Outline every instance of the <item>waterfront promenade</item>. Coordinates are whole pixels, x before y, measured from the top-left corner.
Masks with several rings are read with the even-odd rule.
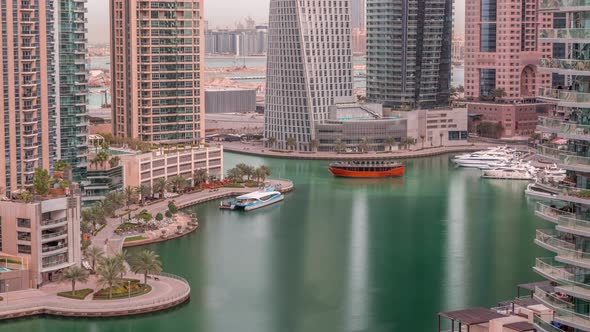
[[[141,314],[167,309],[178,305],[188,300],[190,296],[190,286],[185,279],[171,274],[162,273],[158,276],[158,280],[150,279],[148,284],[153,288],[150,292],[140,296],[122,299],[110,300],[92,300],[92,294],[84,300],[76,300],[58,296],[57,292],[71,291],[70,284],[54,282],[43,286],[39,289],[32,289],[3,293],[4,300],[0,302],[0,320],[44,314],[68,317],[106,317],[125,316]],[[230,196],[244,194],[257,190],[259,188],[231,188],[224,187],[213,190],[205,190],[166,199],[147,206],[142,206],[136,211],[145,210],[152,214],[162,213],[168,209],[168,203],[174,201],[178,208],[181,208],[208,201]],[[92,245],[102,249],[107,256],[112,256],[122,252],[125,236],[116,235],[115,231],[122,221],[121,217],[108,218],[106,226],[92,239]],[[272,185],[277,185],[281,191],[286,192],[293,190],[293,182],[285,180],[269,180]],[[78,283],[77,289],[88,288],[95,290],[102,288],[97,282],[97,276],[91,276],[88,283],[84,284]],[[184,233],[152,241],[142,241],[141,245],[164,240],[170,240],[188,233]],[[130,274],[125,277],[143,280],[142,275]]]
[[[372,160],[395,159],[405,159],[429,157],[450,153],[457,153],[477,151],[490,147],[499,145],[500,144],[480,143],[474,143],[467,145],[444,147],[435,147],[413,150],[400,150],[388,152],[374,153],[346,153],[322,152],[281,151],[269,149],[261,145],[248,144],[240,142],[223,142],[224,151],[257,156],[278,158],[316,160]],[[525,149],[526,146],[519,146]]]
[[[68,317],[110,317],[142,314],[167,309],[185,302],[190,297],[190,287],[187,281],[182,278],[167,274],[158,275],[158,280],[150,279],[148,283],[152,288],[151,292],[140,296],[113,300],[92,300],[92,294],[84,300],[76,300],[58,296],[57,292],[70,291],[71,287],[69,283],[52,283],[37,289],[32,289],[5,293],[1,295],[5,298],[0,305],[0,320],[43,314]],[[86,284],[78,283],[78,289],[86,288],[99,289],[100,287],[96,281],[97,276],[92,276]],[[140,275],[126,275],[126,278],[142,279]]]

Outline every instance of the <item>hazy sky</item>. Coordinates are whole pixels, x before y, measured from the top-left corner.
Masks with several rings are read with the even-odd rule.
[[[208,21],[211,28],[215,28],[233,27],[235,22],[250,16],[258,23],[264,23],[268,21],[268,8],[270,0],[205,0],[205,16]],[[89,33],[88,37],[90,43],[107,43],[109,40],[108,25],[109,20],[108,13],[108,0],[88,0],[88,9]],[[456,0],[455,17],[455,28],[458,34],[463,34],[464,26],[464,0]]]

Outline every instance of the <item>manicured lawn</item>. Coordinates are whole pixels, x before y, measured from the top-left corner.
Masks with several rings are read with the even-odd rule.
[[[125,238],[124,242],[128,242],[144,240],[148,238],[145,237],[140,235],[136,236],[134,236]]]
[[[79,289],[81,290],[77,290],[73,293],[73,295],[71,291],[61,292],[57,294],[59,296],[68,298],[72,299],[81,300],[85,299],[89,294],[93,293],[93,289]]]

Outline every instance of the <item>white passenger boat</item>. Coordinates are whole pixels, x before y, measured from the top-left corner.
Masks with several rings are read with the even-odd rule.
[[[483,154],[473,154],[466,157],[459,157],[452,160],[457,166],[462,167],[470,167],[475,168],[486,167],[490,164],[506,162],[509,162],[510,160],[509,156],[505,155],[504,156]]]
[[[267,206],[281,201],[284,199],[284,195],[280,192],[272,190],[266,189],[236,197],[235,200],[231,201],[230,206],[231,210],[240,210],[249,211]]]

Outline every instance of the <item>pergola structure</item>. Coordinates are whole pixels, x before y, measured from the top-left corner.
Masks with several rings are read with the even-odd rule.
[[[507,317],[504,315],[500,314],[495,311],[485,308],[477,307],[473,308],[455,311],[438,313],[438,332],[441,332],[441,317],[451,320],[451,331],[455,331],[455,322],[459,323],[458,324],[458,331],[462,331],[462,326],[467,326],[467,332],[469,332],[472,325],[477,325],[481,324],[486,323],[493,319]]]
[[[536,331],[536,330],[532,324],[528,322],[517,322],[513,323],[504,325],[505,328],[519,332]]]

